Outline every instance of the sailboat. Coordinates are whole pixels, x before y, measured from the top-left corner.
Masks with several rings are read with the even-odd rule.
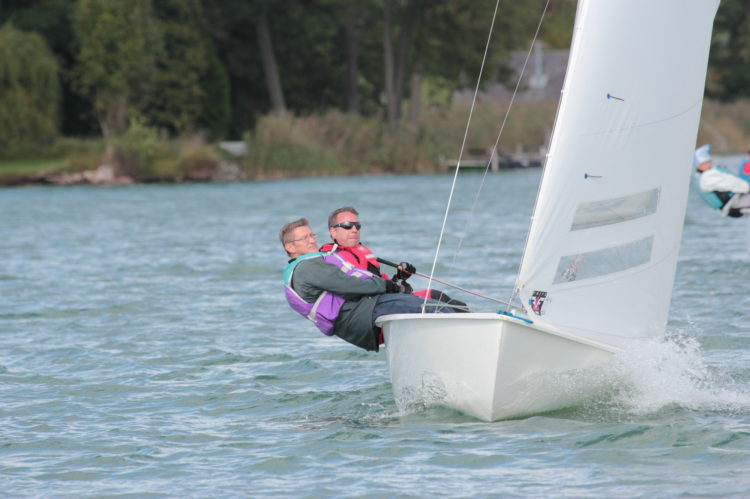
[[[519,417],[566,407],[576,403],[577,393],[561,385],[568,375],[607,365],[617,353],[665,335],[690,182],[692,161],[702,105],[712,27],[719,0],[579,0],[570,55],[558,111],[526,245],[513,294],[519,308],[498,313],[432,314],[401,314],[381,317],[394,395],[398,404],[426,403],[445,406],[485,421]]]

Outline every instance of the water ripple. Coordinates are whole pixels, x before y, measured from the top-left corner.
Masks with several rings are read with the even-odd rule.
[[[750,258],[744,250],[744,224],[716,217],[691,193],[667,339],[619,357],[615,367],[595,378],[599,391],[576,407],[521,419],[486,424],[445,408],[420,406],[401,413],[393,400],[384,353],[368,353],[324,335],[286,309],[280,283],[285,259],[277,239],[278,226],[300,216],[308,216],[321,234],[327,213],[338,205],[355,204],[363,215],[363,240],[386,258],[407,259],[423,270],[430,266],[448,187],[445,176],[367,177],[367,185],[378,197],[361,196],[362,178],[307,179],[222,185],[146,186],[95,189],[82,187],[10,189],[0,192],[0,484],[5,495],[23,497],[205,497],[329,497],[461,497],[742,496],[750,484],[743,470],[750,465],[750,347],[750,283],[746,278]],[[455,217],[449,221],[440,272],[443,279],[505,299],[514,282],[539,173],[529,169],[488,176],[484,210],[470,212],[479,176],[463,177],[458,186]],[[404,230],[409,230],[410,246],[404,247]]]

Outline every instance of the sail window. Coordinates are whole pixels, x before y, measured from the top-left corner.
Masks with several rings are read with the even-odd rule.
[[[651,190],[616,198],[579,204],[570,230],[572,231],[618,223],[643,217],[655,213],[657,208],[661,188],[655,188]]]
[[[613,247],[574,255],[563,256],[560,260],[553,284],[564,283],[597,277],[629,269],[646,263],[650,260],[654,237],[654,235],[645,238]]]

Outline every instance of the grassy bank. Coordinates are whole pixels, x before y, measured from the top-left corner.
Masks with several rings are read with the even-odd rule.
[[[242,162],[243,171],[251,178],[305,175],[422,172],[436,171],[440,157],[456,158],[459,154],[469,112],[468,108],[454,106],[450,109],[435,108],[427,110],[418,124],[404,123],[395,131],[379,120],[348,115],[334,111],[319,115],[296,117],[288,115],[264,117],[246,138],[248,153]],[[503,105],[482,102],[474,111],[466,142],[466,149],[485,149],[495,143],[502,127],[500,149],[505,152],[536,151],[549,141],[558,102],[537,102],[533,103],[517,103],[503,126],[506,110]],[[697,143],[712,143],[715,154],[731,154],[746,151],[750,146],[750,100],[727,104],[705,100]]]
[[[254,131],[246,135],[247,155],[242,161],[243,170],[252,178],[305,175],[385,173],[419,173],[437,171],[440,157],[455,157],[459,154],[469,112],[469,108],[455,107],[448,110],[435,108],[426,111],[419,123],[404,123],[393,129],[381,120],[361,117],[334,111],[325,114],[302,117],[287,115],[273,115],[262,118]],[[514,152],[520,148],[537,150],[548,138],[556,107],[555,103],[524,103],[516,107],[503,132],[500,149]],[[498,105],[484,105],[475,110],[465,148],[485,150],[495,143],[506,109]]]
[[[722,103],[714,101],[705,101],[703,106],[697,144],[712,143],[713,151],[718,154],[730,154],[743,153],[750,149],[750,100],[744,100],[731,103]]]
[[[0,161],[0,175],[5,176],[17,176],[28,175],[51,170],[62,170],[66,165],[66,161],[64,158],[52,159],[38,159],[33,158],[29,159],[19,159]]]
[[[168,182],[255,179],[301,176],[435,172],[441,158],[457,158],[469,115],[468,107],[455,106],[451,108],[431,108],[426,110],[418,123],[404,123],[393,129],[381,120],[333,111],[308,116],[270,115],[262,117],[254,130],[245,135],[247,154],[238,158],[232,157],[198,136],[170,138],[159,131],[136,122],[125,135],[114,141],[110,163],[116,174],[142,182]],[[32,179],[46,173],[71,175],[96,168],[104,162],[105,145],[102,140],[81,140],[66,138],[28,153],[33,159],[16,159],[0,161],[0,182],[17,183],[19,178]],[[705,101],[697,143],[712,143],[716,154],[729,154],[743,152],[750,148],[750,100],[728,104]],[[532,103],[517,103],[504,125],[499,148],[504,152],[535,151],[548,142],[557,105],[556,101]],[[506,107],[493,103],[482,103],[475,109],[465,148],[485,150],[495,142],[505,119]]]

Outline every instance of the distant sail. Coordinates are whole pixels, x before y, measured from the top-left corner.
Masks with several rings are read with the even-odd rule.
[[[633,338],[652,338],[664,333],[670,304],[702,102],[712,26],[719,2],[715,0],[584,0],[579,2],[571,54],[560,106],[527,245],[518,278],[517,293],[531,318],[608,344],[623,347]]]

